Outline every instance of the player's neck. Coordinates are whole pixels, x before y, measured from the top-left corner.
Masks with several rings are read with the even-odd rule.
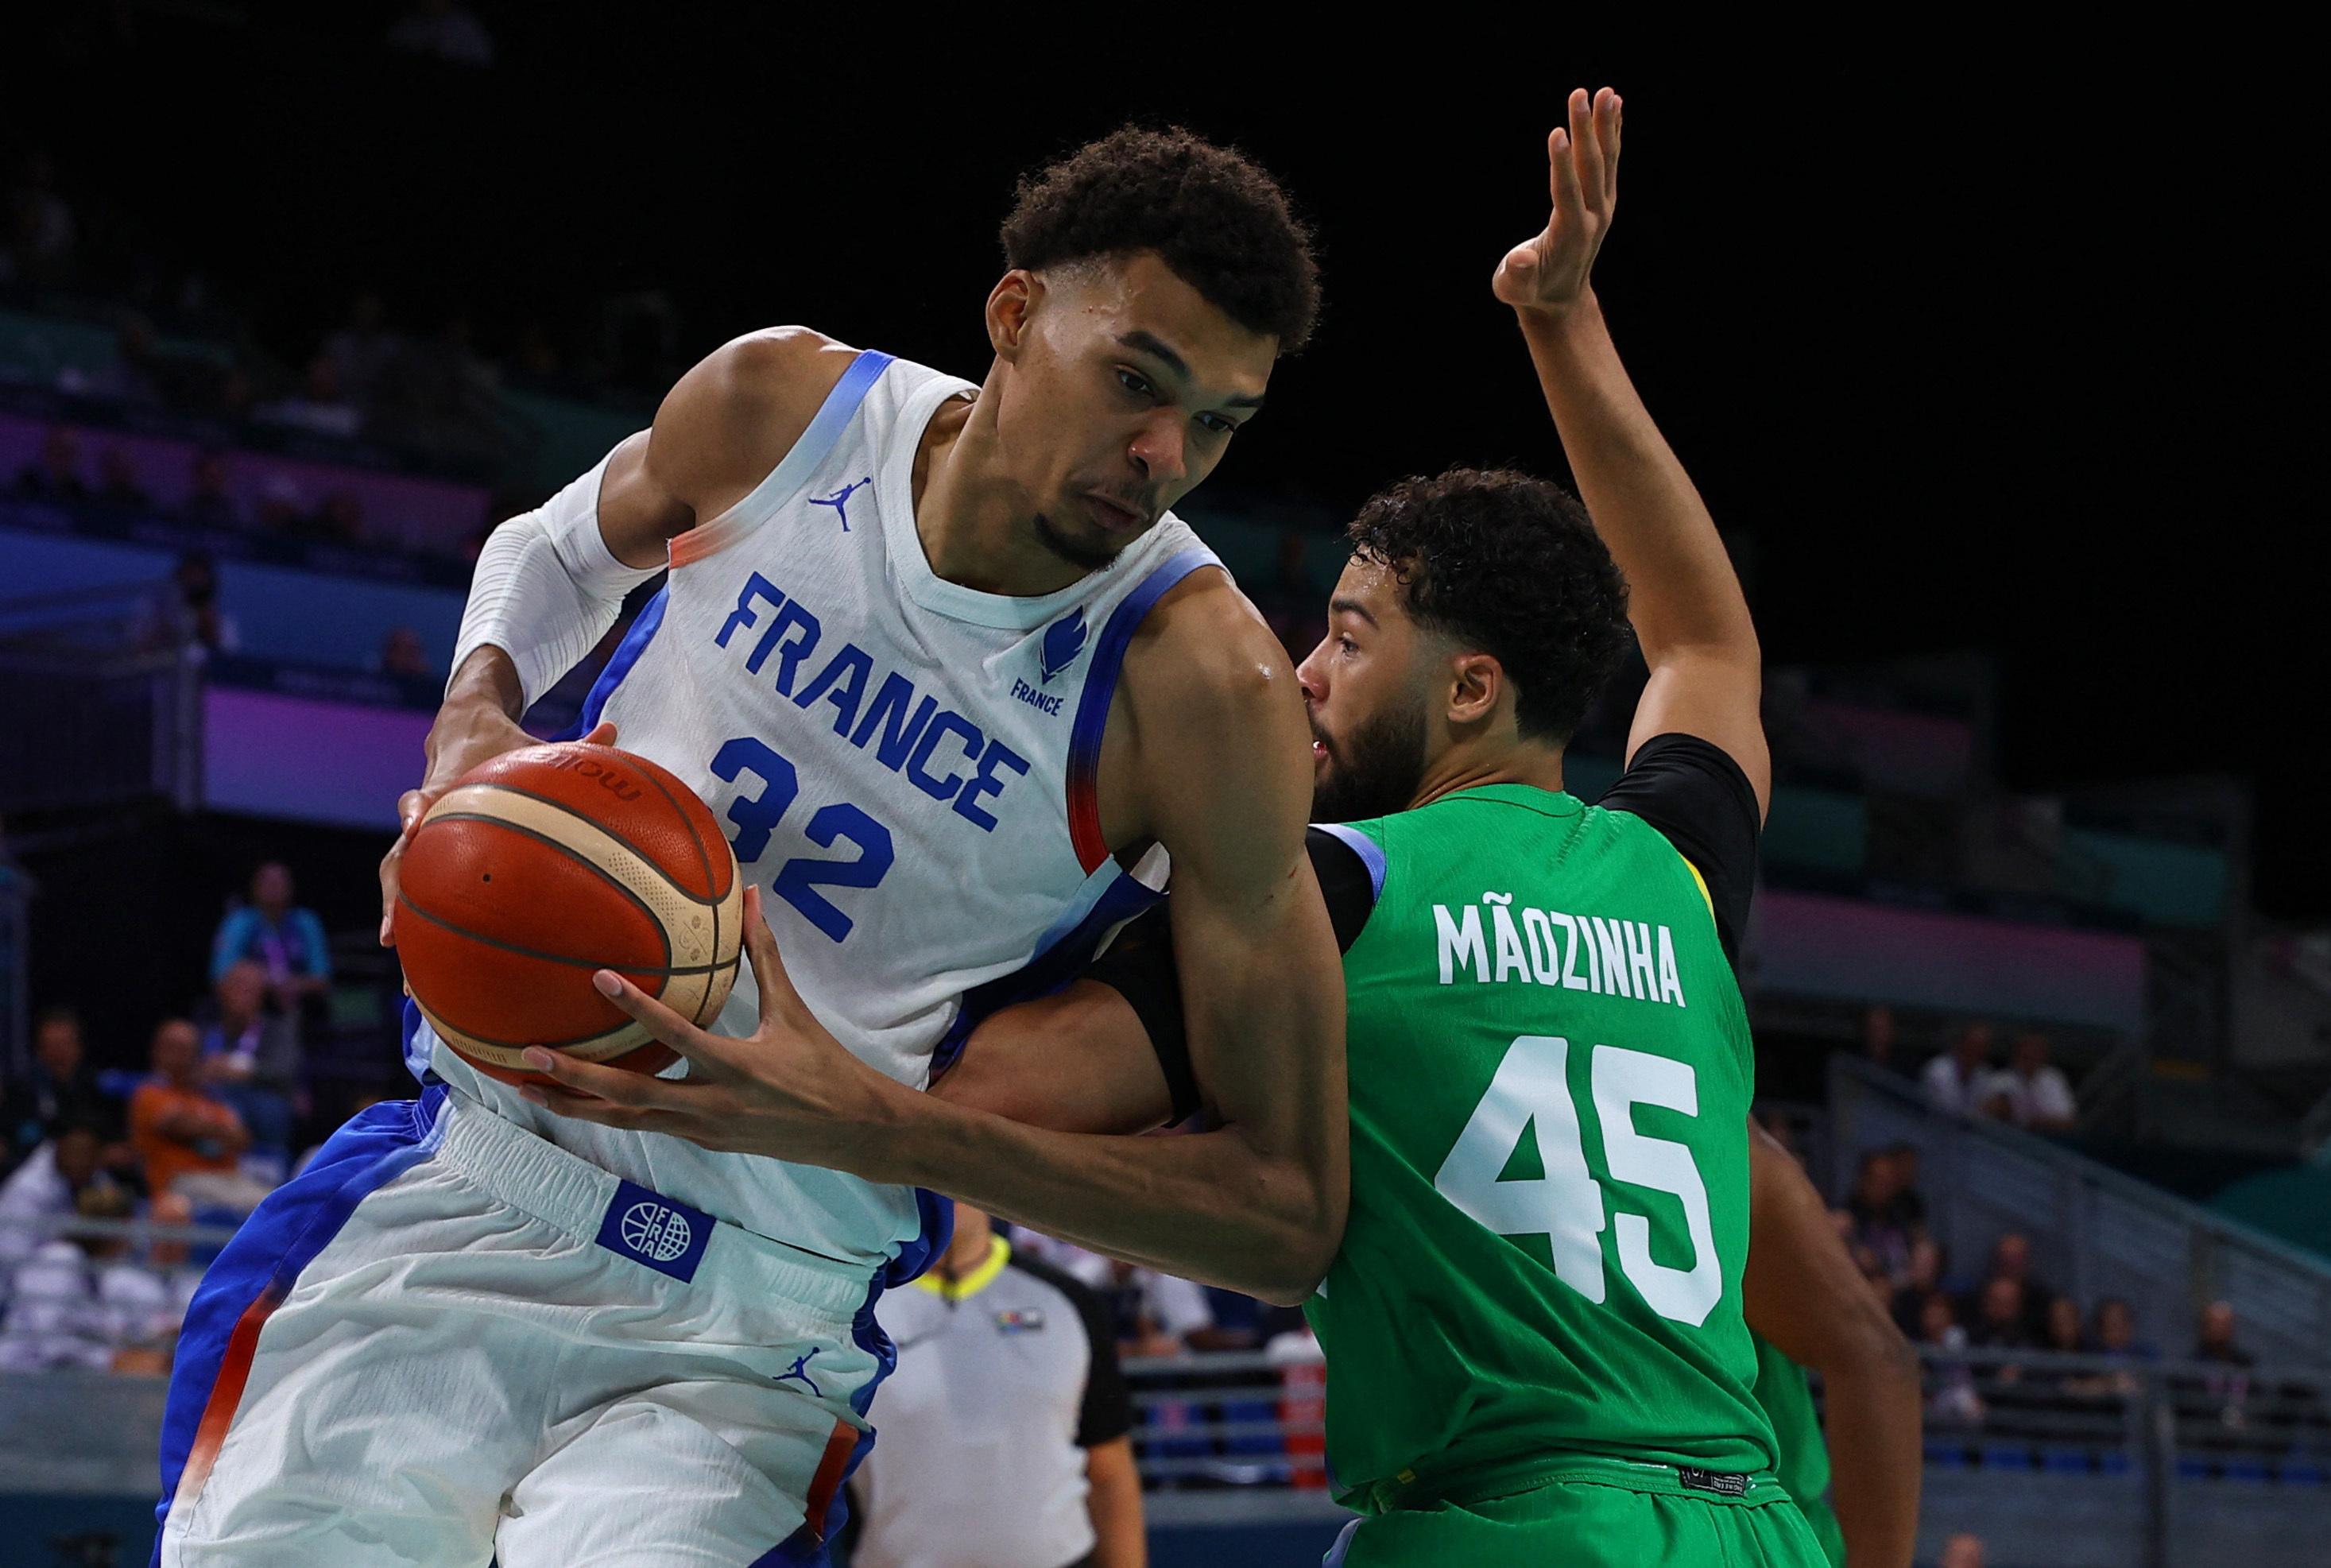
[[[912,478],[914,522],[926,559],[936,576],[975,591],[1012,597],[1039,597],[1063,589],[1089,574],[1088,569],[1063,560],[1042,545],[1035,529],[1031,498],[1004,475],[991,418],[983,412],[984,402],[947,401],[932,418],[918,447]]]
[[[1521,784],[1557,793],[1564,788],[1563,747],[1537,742],[1487,739],[1459,741],[1430,762],[1408,809],[1416,809],[1458,791],[1496,784]]]

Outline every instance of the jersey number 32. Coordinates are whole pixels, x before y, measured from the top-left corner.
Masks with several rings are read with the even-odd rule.
[[[1569,1041],[1559,1037],[1527,1035],[1516,1038],[1435,1178],[1435,1188],[1458,1208],[1494,1232],[1506,1236],[1547,1235],[1556,1278],[1593,1302],[1606,1299],[1605,1266],[1601,1237],[1610,1221],[1603,1189],[1586,1164],[1576,1103],[1568,1087]],[[1689,1151],[1683,1144],[1643,1135],[1634,1128],[1632,1108],[1640,1103],[1698,1116],[1696,1074],[1686,1062],[1608,1045],[1595,1046],[1591,1064],[1592,1094],[1612,1180],[1670,1193],[1679,1199],[1695,1260],[1688,1269],[1660,1264],[1650,1256],[1651,1221],[1640,1213],[1616,1214],[1616,1250],[1621,1268],[1646,1304],[1666,1318],[1698,1326],[1722,1297],[1722,1271],[1714,1243],[1707,1188]],[[1545,1174],[1540,1178],[1498,1180],[1534,1121]]]

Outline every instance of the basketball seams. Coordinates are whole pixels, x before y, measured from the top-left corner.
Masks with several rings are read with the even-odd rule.
[[[398,899],[400,906],[428,923],[467,940],[527,958],[569,966],[593,969],[606,968],[628,975],[650,975],[666,978],[710,974],[732,967],[737,960],[691,965],[641,965],[557,954],[537,950],[469,929],[413,904],[400,889]]]
[[[507,783],[487,780],[460,784],[439,803],[423,822],[442,813],[450,818],[474,817],[479,813],[460,812],[443,813],[444,806],[460,796],[473,792],[488,791],[511,794],[553,809],[591,827],[652,870],[679,896],[699,907],[710,908],[719,903],[719,898],[700,897],[671,877],[647,851],[595,818],[585,814],[575,804],[547,794]],[[693,823],[688,825],[693,836]],[[506,820],[489,817],[483,820]]]
[[[686,829],[696,850],[708,889],[717,889],[714,864],[690,812],[656,775],[656,769],[643,765],[639,772],[667,800]],[[712,904],[712,952],[722,952],[721,920],[727,897],[717,898]],[[742,874],[741,866],[735,866],[729,891],[732,895]],[[701,1016],[703,1008],[700,1003],[690,1021],[700,1027],[705,1021]],[[702,803],[692,795],[689,799],[703,810]],[[728,847],[722,840],[724,851]]]
[[[447,822],[470,822],[502,829],[541,844],[558,852],[562,858],[584,867],[629,900],[654,928],[663,954],[663,964],[638,966],[649,972],[670,969],[672,956],[671,935],[662,917],[639,891],[608,868],[554,835],[502,816],[484,813],[458,811],[433,813],[428,820]],[[410,903],[400,887],[398,900],[434,923],[462,935],[527,955],[565,963],[585,962],[552,954],[533,951],[455,926]]]

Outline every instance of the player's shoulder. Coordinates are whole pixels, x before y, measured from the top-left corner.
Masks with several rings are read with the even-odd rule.
[[[1294,685],[1293,664],[1266,622],[1223,569],[1194,570],[1161,596],[1135,630],[1127,648],[1124,680],[1129,697],[1144,709],[1230,718],[1284,699]]]
[[[743,493],[777,465],[807,429],[821,405],[858,356],[858,350],[805,327],[783,325],[747,334],[724,343],[684,374],[665,397],[655,416],[650,455],[654,472],[670,491],[699,507]]]

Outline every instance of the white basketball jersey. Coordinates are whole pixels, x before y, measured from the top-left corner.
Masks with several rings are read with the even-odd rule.
[[[871,351],[858,356],[793,451],[741,503],[673,541],[666,585],[643,609],[591,694],[579,728],[613,719],[621,746],[659,763],[695,788],[727,830],[745,877],[756,882],[790,974],[813,1011],[849,1050],[894,1079],[919,1088],[992,1006],[1061,984],[1164,883],[1162,853],[1127,875],[1101,841],[1093,784],[1101,738],[1127,641],[1159,595],[1214,556],[1170,513],[1106,568],[1042,598],[997,597],[939,579],[928,565],[914,522],[911,468],[927,423],[947,398],[975,394],[975,385]],[[551,1116],[470,1068],[420,1025],[407,1060],[593,1164],[754,1231],[853,1263],[918,1266],[924,1208],[912,1191],[762,1157],[705,1151],[671,1136],[614,1130]],[[715,1028],[736,1036],[756,1028],[757,991],[746,966]]]

